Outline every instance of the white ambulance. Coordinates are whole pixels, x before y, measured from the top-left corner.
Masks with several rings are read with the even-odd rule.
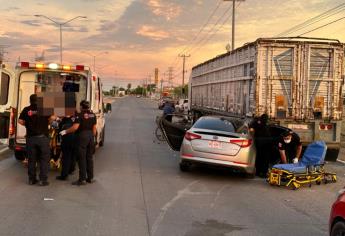
[[[97,134],[96,141],[99,146],[103,146],[105,134],[105,111],[103,101],[102,85],[101,80],[96,73],[92,72],[89,67],[82,65],[62,65],[54,63],[41,63],[19,62],[15,69],[15,73],[8,71],[3,68],[2,72],[5,79],[8,74],[9,79],[7,104],[0,106],[1,112],[0,116],[6,116],[7,121],[0,124],[9,127],[5,129],[3,140],[4,143],[7,137],[9,146],[14,149],[16,159],[20,160],[24,159],[26,154],[25,149],[25,138],[26,132],[25,127],[17,124],[17,120],[22,109],[29,105],[29,98],[31,94],[38,93],[42,94],[46,93],[65,92],[75,92],[75,98],[76,110],[79,111],[79,105],[80,101],[85,100],[89,101],[91,105],[91,110],[96,114],[97,120]],[[67,82],[70,89],[64,90]],[[4,96],[1,89],[0,97]],[[1,79],[1,84],[7,80]],[[108,103],[107,108],[112,107]]]

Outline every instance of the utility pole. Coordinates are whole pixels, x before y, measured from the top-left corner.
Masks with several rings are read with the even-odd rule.
[[[149,81],[148,83],[149,93],[150,98],[152,93],[151,80],[151,75],[148,75],[148,81]]]
[[[183,99],[185,97],[184,94],[184,88],[185,72],[185,63],[186,57],[190,57],[190,54],[187,55],[183,54],[178,54],[180,55],[178,56],[183,58],[183,62],[182,77],[182,95]]]
[[[168,70],[168,79],[170,86],[171,91],[172,89],[173,85],[172,87],[173,73],[173,67],[169,67]]]
[[[162,98],[163,90],[163,84],[165,77],[166,73],[164,71],[163,76],[163,77],[160,82],[160,98]]]
[[[232,1],[233,5],[232,20],[232,42],[231,47],[233,51],[235,48],[235,3],[238,2],[243,2],[246,0],[222,0],[225,1]]]

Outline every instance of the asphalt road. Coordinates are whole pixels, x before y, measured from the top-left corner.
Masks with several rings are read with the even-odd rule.
[[[95,157],[95,183],[79,187],[70,185],[77,175],[72,176],[67,182],[59,182],[55,180],[56,172],[50,172],[50,185],[46,187],[32,186],[27,185],[26,169],[12,157],[0,161],[0,235],[141,235],[182,235],[191,236],[214,235],[218,236],[225,235],[327,235],[330,206],[335,199],[336,193],[344,184],[344,165],[340,163],[328,163],[327,169],[336,171],[338,175],[338,183],[302,188],[295,191],[277,187],[271,187],[262,179],[247,179],[240,175],[227,170],[201,167],[194,168],[190,173],[181,173],[178,169],[178,153],[171,151],[165,143],[159,143],[155,140],[153,132],[155,127],[154,116],[162,112],[156,108],[156,102],[142,98],[126,97],[116,100],[113,104],[112,113],[107,117],[105,146],[97,150]]]

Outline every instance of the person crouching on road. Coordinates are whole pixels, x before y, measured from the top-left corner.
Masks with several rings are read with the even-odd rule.
[[[76,132],[76,137],[78,145],[77,150],[77,154],[79,170],[79,179],[71,184],[79,186],[87,184],[85,182],[92,183],[93,181],[93,155],[95,146],[94,143],[94,138],[96,135],[96,117],[94,113],[90,109],[90,105],[88,101],[83,100],[80,103],[81,112],[76,115],[76,118],[72,127],[62,131],[59,133],[63,136],[70,133]]]
[[[281,159],[281,163],[285,164],[288,163],[297,163],[299,160],[301,155],[302,149],[302,144],[298,135],[295,133],[291,131],[286,131],[286,132],[282,134],[278,143],[278,147]]]
[[[73,132],[66,134],[61,137],[62,162],[62,167],[61,174],[55,178],[58,180],[62,180],[63,181],[67,179],[68,175],[72,173],[74,171],[76,158],[76,142],[75,133]],[[66,116],[62,118],[62,119],[59,124],[59,128],[61,131],[66,130],[72,127],[74,123],[76,118],[73,114],[66,114]]]
[[[50,121],[54,119],[54,116],[45,116],[45,114],[40,114],[44,111],[39,111],[37,104],[37,95],[33,93],[30,97],[30,106],[25,107],[20,114],[18,121],[19,125],[20,124],[26,127],[26,144],[28,159],[28,167],[29,185],[35,185],[38,181],[36,175],[36,165],[38,161],[40,168],[39,180],[39,185],[44,186],[49,185],[48,178],[48,172],[50,156],[50,152],[49,139],[48,137],[49,133],[48,126]]]

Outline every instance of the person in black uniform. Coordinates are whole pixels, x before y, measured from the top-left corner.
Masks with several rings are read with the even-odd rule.
[[[71,132],[71,133],[66,134],[61,137],[62,162],[62,167],[61,174],[55,178],[58,180],[66,180],[69,174],[70,174],[74,171],[75,167],[76,155],[76,149],[75,151],[76,141],[75,134]],[[72,127],[75,121],[75,116],[69,115],[65,115],[67,116],[63,117],[59,124],[59,128],[61,131],[66,130]]]
[[[61,131],[60,134],[63,136],[69,133],[76,132],[76,136],[78,144],[77,150],[77,154],[79,170],[79,179],[71,184],[76,185],[85,185],[86,182],[91,183],[93,182],[93,164],[94,142],[94,138],[96,134],[96,117],[94,113],[90,109],[90,105],[88,101],[83,100],[80,103],[81,112],[76,115],[75,121],[72,127],[66,130]]]
[[[263,114],[258,118],[253,121],[250,125],[250,131],[254,137],[254,140],[256,148],[256,160],[255,164],[256,170],[256,175],[260,177],[266,177],[269,165],[269,160],[272,141],[268,126],[267,125],[268,120],[268,116],[267,114]]]
[[[290,163],[297,163],[299,160],[301,155],[302,149],[302,144],[298,135],[295,133],[291,131],[285,131],[287,132],[283,133],[279,140],[278,144],[279,154],[280,152],[281,161],[283,164]]]
[[[44,115],[42,111],[39,111],[37,104],[37,95],[33,93],[30,97],[30,106],[25,107],[20,114],[18,121],[18,123],[26,127],[26,144],[28,159],[28,168],[29,184],[32,185],[36,184],[38,181],[36,175],[36,163],[39,162],[40,166],[39,185],[44,186],[49,185],[48,178],[48,172],[50,156],[50,150],[49,143],[48,132],[49,119],[53,119],[53,116],[49,117]]]

